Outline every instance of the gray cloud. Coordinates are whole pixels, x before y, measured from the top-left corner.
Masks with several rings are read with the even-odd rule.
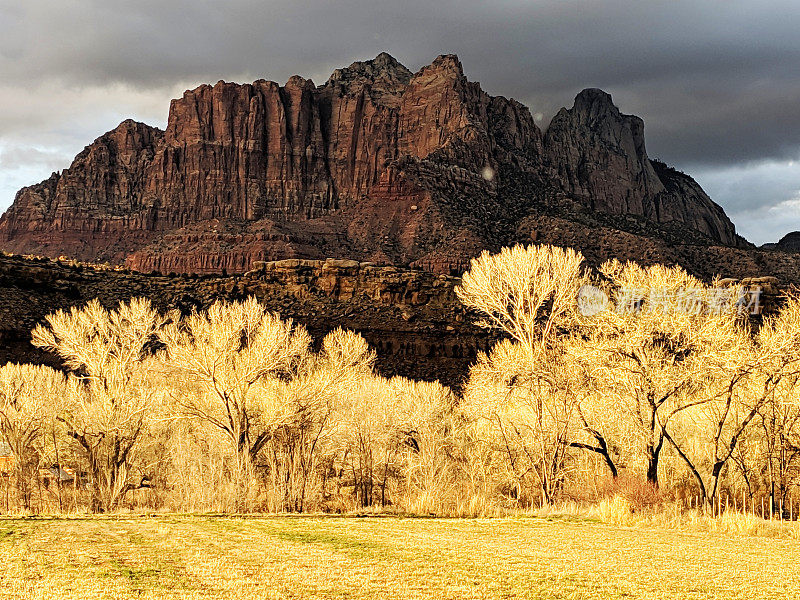
[[[66,160],[70,160],[70,157],[49,149],[41,149],[33,147],[0,147],[0,168],[7,171],[20,169],[41,167],[54,170],[59,169]]]
[[[725,199],[725,208],[741,234],[751,241],[758,244],[777,241],[786,232],[800,229],[800,161],[789,160],[785,161],[764,161],[746,164],[737,164],[725,167],[699,168],[691,173],[712,197]]]
[[[261,77],[283,81],[296,72],[321,83],[333,69],[387,50],[414,70],[445,51],[459,53],[468,75],[491,93],[515,97],[549,118],[583,87],[601,87],[610,92],[622,110],[645,118],[649,153],[692,173],[701,172],[710,183],[712,196],[735,214],[777,205],[794,197],[790,189],[744,195],[740,190],[769,184],[755,164],[783,165],[781,171],[794,172],[800,152],[800,65],[800,4],[793,0],[568,0],[422,1],[386,2],[363,0],[140,0],[134,3],[121,0],[0,0],[0,143],[6,147],[30,147],[69,156],[128,115],[163,126],[169,99],[185,88],[220,79],[248,81]],[[714,187],[714,172],[721,177],[741,172],[750,182],[732,188]],[[0,165],[0,210],[9,203],[7,166]],[[34,161],[28,169],[32,182],[50,174]]]

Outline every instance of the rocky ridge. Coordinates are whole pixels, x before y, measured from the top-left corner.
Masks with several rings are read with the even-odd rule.
[[[779,250],[785,252],[789,252],[793,253],[800,252],[800,231],[793,231],[782,237],[777,243],[768,245],[772,249]]]
[[[135,270],[186,273],[245,272],[256,262],[289,258],[318,259],[334,256],[386,264],[409,265],[439,273],[459,273],[480,250],[538,238],[526,225],[552,218],[573,223],[575,245],[592,244],[595,224],[646,238],[666,254],[676,244],[745,247],[724,213],[691,178],[650,160],[645,151],[642,119],[621,114],[607,94],[596,89],[580,92],[573,107],[559,112],[544,135],[526,107],[512,99],[489,95],[466,77],[459,59],[445,54],[414,74],[386,53],[335,71],[323,86],[294,75],[284,86],[268,81],[203,85],[172,101],[166,131],[128,120],[87,147],[69,168],[19,192],[12,207],[0,219],[0,248],[10,251],[124,264]]]
[[[386,376],[401,375],[458,385],[479,351],[486,350],[497,338],[474,324],[455,296],[453,289],[458,280],[452,277],[346,260],[305,260],[291,259],[257,264],[255,269],[240,275],[175,276],[149,275],[118,268],[98,268],[71,261],[57,261],[0,255],[0,364],[12,361],[53,362],[53,357],[37,350],[29,342],[31,329],[53,311],[82,305],[95,298],[109,308],[135,297],[149,297],[160,310],[178,309],[185,314],[206,307],[217,300],[237,300],[253,295],[270,309],[307,327],[317,341],[337,326],[360,332],[378,353],[377,369]]]

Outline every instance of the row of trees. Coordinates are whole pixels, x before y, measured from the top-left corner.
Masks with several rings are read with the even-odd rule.
[[[753,291],[701,282],[678,267],[650,266],[609,261],[593,274],[582,269],[581,254],[552,247],[515,247],[474,259],[458,293],[463,302],[488,317],[487,324],[502,329],[509,338],[478,359],[465,390],[463,409],[477,423],[483,423],[482,439],[489,442],[522,496],[539,496],[548,503],[562,493],[576,467],[576,450],[597,454],[614,480],[625,470],[636,474],[658,489],[665,469],[673,482],[712,507],[724,485],[726,493],[764,494],[766,488],[776,505],[787,496],[800,474],[800,406],[798,380],[800,369],[800,299],[788,296],[777,314],[764,318],[755,330],[746,307]],[[576,300],[588,289],[594,293],[595,304],[582,311]]]
[[[786,498],[800,475],[800,408],[796,392],[800,362],[800,299],[788,297],[781,310],[754,329],[735,301],[741,290],[704,284],[677,268],[608,262],[597,273],[586,270],[579,252],[546,246],[516,247],[475,258],[456,292],[463,303],[482,316],[484,325],[503,331],[505,339],[478,359],[459,394],[436,383],[381,378],[373,372],[374,354],[360,335],[336,329],[316,348],[305,328],[266,311],[255,299],[219,303],[192,315],[161,314],[142,298],[108,311],[97,302],[52,315],[33,331],[32,343],[59,356],[66,372],[39,366],[10,364],[0,368],[0,430],[14,457],[13,479],[19,508],[34,510],[34,498],[57,498],[59,507],[111,511],[134,501],[173,510],[305,511],[393,505],[416,512],[465,513],[487,505],[524,506],[597,493],[597,482],[636,478],[667,495],[696,494],[710,506],[722,491]],[[599,303],[590,311],[578,301],[590,289]],[[57,474],[46,492],[40,491],[44,467]]]
[[[174,507],[237,510],[305,511],[310,497],[317,509],[331,497],[331,486],[348,487],[354,505],[368,506],[378,501],[386,505],[388,478],[403,475],[407,487],[417,479],[418,464],[402,455],[425,453],[428,432],[452,401],[450,391],[438,384],[377,377],[372,370],[375,355],[360,335],[340,330],[328,334],[317,352],[306,329],[265,310],[254,298],[239,302],[218,302],[203,312],[184,317],[176,313],[161,315],[146,299],[136,299],[109,312],[95,300],[82,308],[56,312],[33,332],[33,344],[58,354],[69,372],[65,374],[48,367],[10,364],[0,367],[0,430],[14,457],[14,476],[19,507],[32,510],[32,495],[43,465],[68,474],[74,489],[84,489],[90,511],[115,511],[132,491],[145,488],[161,496],[171,496]],[[60,477],[50,491],[61,499]]]

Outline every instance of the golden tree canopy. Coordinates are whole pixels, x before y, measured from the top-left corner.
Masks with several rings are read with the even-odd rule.
[[[529,347],[548,338],[554,327],[571,313],[575,305],[578,291],[585,280],[582,268],[583,256],[573,249],[564,249],[547,245],[533,245],[525,247],[517,245],[494,254],[485,251],[471,262],[470,268],[464,275],[460,286],[456,288],[456,293],[461,302],[484,315],[483,326],[501,329],[519,342]]]

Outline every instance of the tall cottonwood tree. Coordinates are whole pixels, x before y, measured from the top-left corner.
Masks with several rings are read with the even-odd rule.
[[[579,290],[587,281],[582,267],[583,256],[574,250],[544,245],[516,246],[492,254],[486,251],[471,261],[469,270],[464,274],[461,284],[455,290],[458,298],[465,306],[478,312],[482,318],[478,323],[484,327],[498,329],[523,346],[532,349],[545,346],[556,338],[559,327],[569,322],[574,315],[576,298]]]
[[[470,372],[461,407],[474,424],[478,439],[489,445],[495,453],[502,458],[497,473],[502,473],[506,482],[515,485],[514,497],[528,505],[539,496],[545,504],[553,501],[565,482],[570,464],[569,450],[574,437],[578,403],[567,372],[571,367],[561,353],[541,350],[533,353],[518,342],[506,340],[499,343],[487,354],[481,354]]]
[[[389,379],[390,401],[398,409],[396,440],[400,448],[401,460],[401,474],[405,484],[406,505],[422,513],[434,513],[446,510],[455,511],[466,499],[465,490],[460,489],[459,474],[456,455],[460,450],[463,437],[463,422],[455,409],[457,402],[455,394],[448,388],[437,382],[415,381],[399,377]]]
[[[767,316],[752,339],[744,323],[738,329],[738,343],[732,346],[725,360],[717,362],[710,360],[704,366],[706,370],[713,369],[712,377],[707,378],[707,384],[686,407],[681,414],[674,424],[682,426],[684,431],[673,432],[664,418],[663,423],[665,434],[696,479],[703,499],[708,505],[713,506],[728,466],[743,439],[752,432],[758,419],[765,423],[770,413],[776,420],[780,413],[790,418],[791,413],[784,412],[797,392],[796,384],[800,375],[800,297],[789,297],[776,316]],[[773,422],[774,429],[765,429],[768,436],[765,441],[768,450],[786,442],[779,439],[787,430]],[[770,484],[775,482],[774,459],[768,451],[766,466]],[[719,336],[712,357],[722,357],[721,349],[729,342]],[[770,485],[770,496],[775,501],[775,489]]]
[[[577,251],[544,245],[523,247],[518,245],[493,255],[486,251],[472,261],[456,292],[461,302],[481,315],[481,325],[500,330],[510,338],[494,347],[488,354],[481,354],[476,365],[472,368],[465,392],[465,410],[481,433],[503,459],[508,475],[515,482],[518,497],[530,499],[527,480],[535,475],[543,502],[551,502],[563,479],[575,406],[574,398],[566,377],[560,375],[560,345],[564,329],[575,321],[577,291],[588,281],[582,267],[583,257]]]
[[[87,461],[92,491],[92,511],[114,510],[128,493],[142,483],[143,475],[135,471],[140,443],[147,433],[150,422],[155,416],[161,393],[147,385],[151,349],[163,319],[147,299],[134,299],[109,311],[95,299],[83,307],[57,312],[48,316],[45,324],[36,327],[32,334],[32,344],[57,354],[80,382],[65,399],[65,403],[57,418],[65,425],[68,436],[74,440]]]
[[[612,416],[623,419],[634,439],[643,463],[647,481],[657,487],[659,480],[659,460],[669,437],[666,427],[677,415],[706,400],[703,394],[706,385],[733,370],[734,374],[748,347],[748,340],[733,302],[717,304],[716,289],[704,284],[679,267],[649,266],[609,261],[599,269],[607,282],[606,290],[615,302],[615,309],[603,311],[588,318],[584,336],[571,345],[572,351],[583,361],[595,393],[595,415],[604,408],[609,414],[599,420],[609,423]],[[595,422],[588,427],[607,443],[611,439]],[[735,297],[735,292],[731,291],[727,298]]]
[[[14,471],[18,502],[24,510],[30,510],[33,485],[40,463],[39,449],[52,418],[57,414],[65,396],[68,391],[68,382],[63,374],[49,367],[42,366],[9,364],[0,367],[0,433],[7,444],[14,459]]]
[[[755,338],[759,357],[754,369],[759,392],[751,397],[748,408],[760,410],[758,416],[764,436],[764,479],[775,510],[786,504],[785,500],[791,484],[800,476],[800,295],[788,296],[777,315],[766,317]]]
[[[790,505],[788,496],[800,479],[800,398],[800,376],[788,372],[772,389],[768,400],[758,413],[756,431],[747,431],[739,447],[743,444],[756,450],[756,461],[752,462],[751,452],[743,451],[737,446],[736,453],[732,460],[740,459],[737,463],[748,490],[752,494],[754,484],[763,484],[773,501],[773,508]]]
[[[236,510],[243,510],[247,501],[247,486],[257,454],[279,433],[295,435],[299,426],[303,451],[292,455],[291,477],[296,475],[295,466],[302,475],[291,487],[292,509],[301,510],[305,483],[309,474],[308,452],[313,452],[331,411],[326,402],[326,394],[350,372],[371,366],[374,356],[360,336],[338,330],[325,338],[322,355],[316,356],[311,349],[312,339],[305,329],[266,310],[253,296],[241,302],[216,302],[205,311],[182,318],[172,314],[172,321],[159,332],[159,339],[165,347],[163,358],[166,364],[185,374],[199,388],[197,393],[178,393],[178,402],[185,413],[219,429],[228,437],[236,458]],[[308,449],[305,434],[315,431]]]
[[[274,492],[278,492],[274,509],[301,512],[305,510],[310,487],[316,484],[320,496],[324,496],[324,477],[319,481],[319,472],[325,470],[320,460],[331,459],[331,447],[335,445],[337,430],[346,429],[343,406],[349,403],[365,385],[376,379],[372,371],[375,355],[365,340],[358,334],[337,328],[324,338],[319,352],[312,354],[292,379],[268,382],[269,393],[263,394],[262,398],[273,398],[291,417],[272,430],[265,452]]]
[[[192,383],[198,385],[198,392],[177,391],[178,401],[183,411],[221,430],[228,437],[236,456],[237,509],[242,510],[246,495],[245,484],[249,477],[252,460],[266,440],[270,427],[285,418],[281,407],[272,407],[270,414],[263,410],[254,391],[267,378],[290,377],[309,356],[311,339],[306,330],[267,311],[253,297],[241,302],[218,301],[202,312],[197,312],[183,318],[172,313],[170,322],[159,331],[158,338],[165,347],[164,359],[168,365],[187,375]]]
[[[343,473],[352,478],[354,500],[359,507],[368,507],[377,503],[384,506],[387,500],[387,485],[400,450],[398,439],[400,427],[398,410],[388,381],[377,377],[363,379],[342,393],[337,400],[336,416],[339,427],[336,439]]]
[[[361,379],[339,391],[335,416],[337,427],[334,436],[334,467],[351,481],[355,503],[361,506],[396,504],[399,498],[425,512],[434,512],[451,495],[455,475],[451,458],[454,431],[451,418],[455,400],[452,391],[436,382],[418,382],[399,377],[388,379],[375,376]]]

